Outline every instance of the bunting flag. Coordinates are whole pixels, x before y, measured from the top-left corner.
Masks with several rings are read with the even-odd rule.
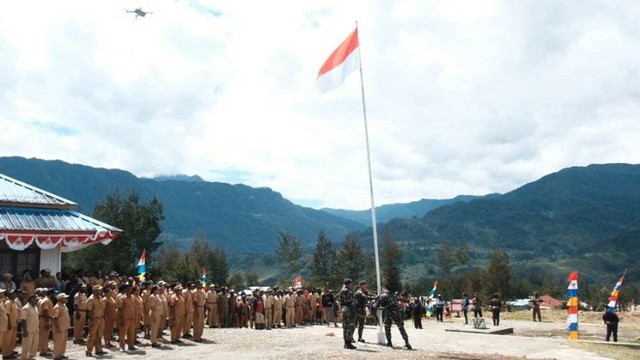
[[[578,290],[578,271],[570,272],[568,279],[569,285],[568,284],[567,303],[567,313],[568,315],[567,322],[569,334],[569,340],[579,340],[578,321],[578,311],[579,307]]]
[[[294,285],[297,287],[302,287],[302,281],[303,281],[301,276],[300,275],[298,276],[294,279]]]
[[[325,62],[319,71],[316,82],[316,86],[323,92],[327,92],[338,88],[344,81],[347,76],[354,71],[360,68],[360,59],[359,48],[358,29],[356,28],[333,52]]]
[[[146,250],[143,250],[137,265],[138,269],[138,275],[139,281],[143,281],[145,280],[146,268]]]
[[[202,273],[200,281],[205,288],[207,285],[207,270],[204,268],[202,268]]]
[[[615,285],[613,290],[609,298],[608,309],[609,312],[616,312],[617,303],[619,294],[619,290],[622,285],[624,278],[624,273],[623,275],[618,281]]]

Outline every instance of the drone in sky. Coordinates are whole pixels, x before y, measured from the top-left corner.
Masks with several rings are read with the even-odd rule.
[[[138,17],[144,17],[149,14],[154,14],[151,12],[142,10],[142,8],[138,8],[134,10],[125,10],[125,12],[130,13],[134,13],[136,16],[136,21]]]

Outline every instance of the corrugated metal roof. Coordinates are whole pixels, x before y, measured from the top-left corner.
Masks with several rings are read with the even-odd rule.
[[[0,207],[0,230],[21,231],[82,232],[94,232],[104,230],[115,232],[122,232],[122,230],[92,218],[71,210],[49,209],[18,208],[16,207]]]
[[[2,174],[0,174],[0,202],[20,203],[50,206],[56,206],[68,208],[77,204],[74,202],[48,192]]]

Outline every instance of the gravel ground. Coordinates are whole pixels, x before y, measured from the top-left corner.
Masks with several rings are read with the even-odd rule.
[[[508,360],[525,358],[530,359],[596,360],[603,359],[624,359],[627,355],[607,351],[610,345],[594,344],[581,345],[567,340],[561,323],[538,323],[522,320],[502,320],[500,328],[514,327],[514,335],[491,335],[484,333],[451,332],[446,330],[471,330],[470,325],[463,325],[460,319],[452,319],[440,324],[432,320],[423,321],[424,329],[418,330],[407,320],[406,327],[413,350],[409,351],[400,346],[404,344],[396,327],[392,328],[395,349],[376,345],[378,328],[368,325],[365,330],[365,344],[356,344],[358,350],[343,350],[342,345],[342,328],[321,326],[308,326],[291,329],[275,329],[271,331],[258,331],[250,329],[205,329],[206,343],[195,343],[185,339],[183,345],[164,345],[159,349],[151,348],[144,339],[139,351],[132,353],[121,353],[114,348],[101,358],[126,359],[144,358],[153,359],[201,359],[222,356],[227,356],[242,359],[250,358],[269,359],[307,359],[320,357],[330,359],[453,359],[467,360],[476,359]],[[71,358],[85,358],[84,348],[70,343],[67,353]],[[602,332],[602,328],[594,324],[594,332]],[[640,350],[634,349],[632,353],[638,354]]]

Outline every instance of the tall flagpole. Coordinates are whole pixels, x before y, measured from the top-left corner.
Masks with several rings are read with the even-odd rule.
[[[376,270],[377,294],[381,296],[381,277],[378,246],[377,225],[375,206],[374,190],[373,185],[372,170],[369,139],[368,130],[365,96],[362,65],[362,56],[359,56],[359,67],[361,86],[361,93],[363,114],[365,133],[367,155],[369,182],[371,206],[371,213],[374,247],[374,251]],[[383,330],[381,314],[381,310],[378,310],[378,319],[379,325],[378,340],[378,344],[383,345],[385,344],[385,335]],[[356,29],[358,29],[358,24],[356,20]]]

